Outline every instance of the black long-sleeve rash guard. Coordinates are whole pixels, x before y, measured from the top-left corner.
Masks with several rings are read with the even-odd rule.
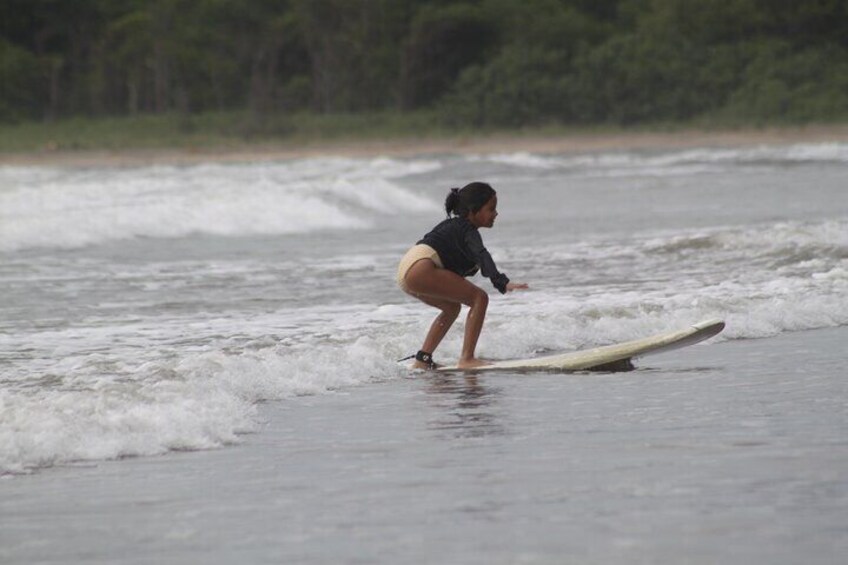
[[[509,280],[507,276],[499,272],[491,256],[484,246],[478,229],[465,218],[461,217],[453,217],[443,221],[436,226],[417,243],[428,245],[436,250],[445,268],[462,276],[466,277],[474,275],[479,269],[485,277],[489,278],[498,291],[505,293]]]

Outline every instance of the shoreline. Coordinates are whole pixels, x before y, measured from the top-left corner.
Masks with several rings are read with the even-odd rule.
[[[410,138],[388,138],[380,140],[364,140],[350,139],[310,142],[298,145],[291,141],[230,147],[72,150],[66,149],[0,153],[0,166],[106,166],[187,165],[205,162],[254,162],[324,157],[373,158],[378,157],[409,157],[438,154],[487,154],[505,152],[526,152],[548,154],[574,154],[606,151],[682,149],[700,147],[738,147],[760,145],[785,145],[799,143],[848,142],[848,124],[732,129],[688,129],[668,132],[638,130],[562,133],[527,132],[499,133],[489,135]]]

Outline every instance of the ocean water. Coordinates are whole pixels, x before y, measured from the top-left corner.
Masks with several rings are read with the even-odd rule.
[[[753,370],[756,383],[777,382],[781,391],[822,407],[827,417],[799,408],[788,425],[826,437],[816,455],[843,479],[827,478],[834,516],[847,511],[846,418],[844,326],[848,325],[848,143],[815,144],[559,155],[519,153],[362,159],[334,158],[144,167],[0,167],[0,474],[19,511],[30,485],[71,483],[153,464],[162,488],[181,489],[180,464],[198,456],[231,471],[236,454],[254,444],[251,456],[275,469],[263,475],[265,493],[273,476],[326,478],[338,486],[322,494],[343,502],[347,489],[372,488],[384,526],[414,498],[441,494],[414,512],[423,530],[369,556],[397,560],[423,540],[447,540],[462,562],[556,562],[558,533],[548,528],[536,547],[510,554],[508,540],[470,551],[438,521],[450,495],[461,499],[477,478],[510,488],[519,515],[557,522],[561,518],[541,495],[522,498],[520,480],[491,470],[500,456],[515,470],[519,459],[546,470],[544,452],[555,453],[552,398],[570,407],[575,454],[584,480],[595,472],[621,478],[620,456],[646,477],[655,446],[678,444],[644,423],[664,420],[672,430],[681,425],[670,409],[629,414],[637,442],[627,453],[592,447],[591,422],[648,390],[661,405],[663,390],[683,399],[689,386],[699,396],[685,401],[698,420],[685,434],[703,440],[703,458],[721,451],[721,415],[697,411],[697,398],[711,406],[725,397],[709,398],[711,381],[729,386],[735,367],[796,347],[799,355],[783,355],[780,367]],[[537,377],[498,375],[479,379],[482,389],[495,388],[525,431],[521,448],[510,441],[479,453],[478,466],[458,455],[439,458],[447,468],[467,470],[451,490],[421,470],[443,471],[419,453],[405,451],[391,430],[399,418],[426,419],[427,410],[413,401],[422,389],[445,387],[457,407],[422,448],[425,454],[437,451],[445,437],[488,437],[509,426],[480,408],[462,378],[441,385],[395,361],[417,350],[435,312],[401,293],[393,284],[397,261],[407,248],[444,216],[442,202],[448,188],[474,180],[489,181],[498,192],[500,216],[482,235],[500,269],[532,288],[502,296],[477,277],[493,298],[477,354],[498,360],[604,345],[677,328],[707,318],[723,318],[728,328],[706,344],[640,362],[635,373]],[[558,493],[595,517],[618,513],[641,519],[639,501],[660,501],[666,486],[691,501],[709,473],[692,468],[691,482],[655,483],[636,500],[607,489],[600,509],[586,492]],[[392,459],[384,469],[392,500],[363,478],[339,485],[331,467],[350,448],[346,441]],[[650,549],[612,527],[620,548],[576,553],[583,560],[661,562],[681,549],[668,539]],[[288,533],[286,549],[257,554],[314,562],[303,550],[328,528],[346,528],[314,517]],[[471,514],[515,525],[498,496],[482,494],[465,505]],[[10,562],[32,560],[45,537],[27,541],[5,543]],[[461,347],[461,318],[435,355],[437,361],[455,359]],[[41,498],[32,525],[59,504],[68,515],[80,500]],[[831,361],[811,389],[805,366],[822,354]],[[326,431],[288,438],[293,415]],[[692,562],[713,557],[708,548],[727,542],[710,529]],[[261,495],[243,488],[256,523],[262,522]],[[144,510],[131,504],[103,510],[114,519]],[[769,519],[769,506],[738,518],[740,524]],[[331,545],[321,557],[337,563],[349,548]],[[668,527],[686,507],[672,505],[659,525]],[[845,546],[844,526],[819,541]],[[588,532],[573,526],[562,539],[573,545]],[[316,509],[327,505],[318,492],[300,501]],[[780,451],[779,441],[763,462],[752,464],[759,474]],[[361,509],[349,501],[339,510],[352,521]],[[174,562],[192,552],[159,546]],[[438,562],[451,556],[434,550],[420,562]],[[398,409],[368,412],[371,401]],[[748,558],[757,550],[733,536]],[[118,479],[106,500],[120,500]],[[781,539],[782,530],[767,532],[767,540]],[[413,477],[404,483],[386,469]],[[698,354],[713,359],[704,371]],[[342,428],[346,439],[327,440]],[[617,396],[600,400],[605,387]]]

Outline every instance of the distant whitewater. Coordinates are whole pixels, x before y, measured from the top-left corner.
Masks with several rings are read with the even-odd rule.
[[[416,350],[434,313],[396,290],[392,277],[401,253],[443,216],[442,201],[448,188],[472,180],[489,180],[499,192],[500,215],[494,229],[482,235],[503,272],[532,286],[529,292],[493,297],[479,353],[489,358],[507,359],[602,345],[674,329],[708,317],[728,321],[720,340],[769,337],[784,332],[848,325],[848,144],[793,146],[573,155],[515,154],[476,156],[447,155],[410,159],[313,159],[260,163],[120,168],[0,167],[0,449],[0,473],[20,473],[60,463],[210,448],[238,442],[242,433],[257,429],[257,403],[406,377],[408,372],[395,360]],[[448,360],[459,355],[461,323],[446,338],[436,357]]]
[[[438,162],[420,161],[405,163],[388,159],[361,161],[345,159],[313,159],[283,163],[99,169],[0,168],[0,250],[9,251],[34,247],[72,248],[137,237],[175,238],[193,234],[210,234],[226,236],[304,233],[325,229],[362,229],[371,226],[374,214],[398,210],[411,212],[431,209],[433,204],[391,182],[393,178],[439,168]]]

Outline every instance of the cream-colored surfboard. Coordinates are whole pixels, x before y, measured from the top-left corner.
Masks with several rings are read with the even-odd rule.
[[[683,329],[660,334],[627,342],[561,354],[528,359],[499,361],[472,370],[476,372],[501,371],[507,370],[520,371],[561,371],[566,372],[588,370],[628,370],[633,368],[632,359],[650,354],[654,354],[688,346],[706,340],[720,333],[726,325],[722,320],[714,319],[700,322]],[[456,366],[446,366],[436,369],[440,371],[463,371]]]

